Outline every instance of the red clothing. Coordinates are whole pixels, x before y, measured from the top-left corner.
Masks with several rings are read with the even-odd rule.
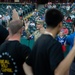
[[[69,32],[67,28],[62,28],[61,31],[63,31],[65,35],[68,35]]]
[[[73,22],[71,21],[73,20],[70,19],[66,20],[66,22]]]
[[[66,50],[66,46],[62,45],[62,49],[64,53]]]

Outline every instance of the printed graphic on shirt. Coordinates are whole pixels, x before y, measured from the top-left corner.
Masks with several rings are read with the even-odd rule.
[[[17,68],[16,63],[9,53],[5,52],[1,54],[0,57],[0,75],[9,74],[16,75],[17,71],[18,72]]]

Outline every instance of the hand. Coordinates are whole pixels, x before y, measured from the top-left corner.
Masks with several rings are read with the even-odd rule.
[[[17,9],[13,9],[12,12],[13,12],[12,19],[15,20],[19,20],[19,16],[17,11],[15,10]]]

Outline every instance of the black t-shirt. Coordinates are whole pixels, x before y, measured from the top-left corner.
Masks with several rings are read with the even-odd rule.
[[[38,39],[35,43],[35,44],[30,55],[26,61],[26,63],[32,67],[34,75],[54,75],[54,71],[60,62],[63,60],[64,56],[62,51],[61,44],[57,41],[51,36],[46,34],[42,34],[44,35],[41,35],[40,39],[39,37]]]
[[[0,75],[25,75],[23,69],[23,64],[26,60],[30,52],[31,51],[29,47],[26,46],[19,43],[19,41],[7,41],[3,43],[0,47]]]
[[[0,45],[3,43],[9,34],[8,30],[2,26],[0,24]]]

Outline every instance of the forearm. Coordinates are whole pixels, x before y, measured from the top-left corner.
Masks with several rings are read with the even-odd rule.
[[[24,62],[23,67],[24,71],[26,75],[33,75],[32,68],[28,65],[25,63]]]
[[[56,75],[64,75],[68,70],[69,69],[72,62],[74,58],[75,54],[75,51],[72,47],[72,49],[68,55],[66,57],[59,65],[56,69],[54,73]]]

